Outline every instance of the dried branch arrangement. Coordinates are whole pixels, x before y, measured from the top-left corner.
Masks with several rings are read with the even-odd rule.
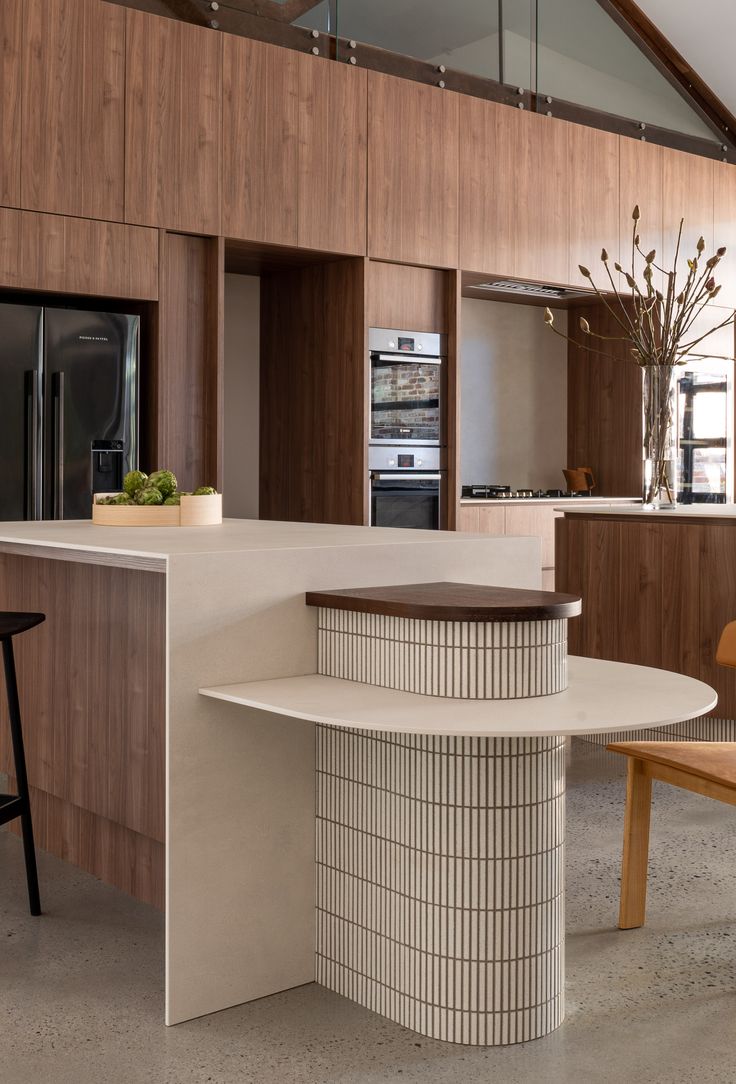
[[[706,307],[722,290],[715,277],[716,269],[727,252],[723,246],[704,262],[705,240],[700,236],[693,257],[687,259],[688,274],[681,288],[678,283],[678,269],[684,220],[680,221],[673,269],[668,271],[656,264],[656,249],[645,253],[641,247],[639,230],[640,210],[636,205],[632,214],[633,222],[630,271],[625,271],[619,262],[613,262],[613,270],[626,281],[627,290],[620,289],[612,270],[606,248],[600,254],[608,283],[605,290],[596,285],[589,269],[579,264],[579,270],[621,331],[620,335],[602,335],[591,328],[587,319],[579,317],[579,329],[595,343],[580,342],[554,326],[554,315],[548,307],[543,318],[553,332],[578,346],[604,356],[611,356],[613,343],[626,344],[634,361],[644,369],[644,455],[651,460],[650,475],[644,495],[645,503],[651,503],[663,485],[674,503],[666,473],[673,416],[672,377],[675,366],[683,365],[689,360],[717,356],[694,352],[704,340],[734,321],[736,310],[702,334],[694,328]],[[655,270],[663,275],[666,286],[665,293],[654,287]],[[642,262],[641,283],[637,280],[637,261]],[[732,361],[734,356],[716,355]]]
[[[597,286],[589,269],[579,264],[579,271],[589,282],[595,294],[622,331],[621,336],[604,336],[592,330],[587,320],[581,316],[578,326],[584,334],[600,342],[620,342],[629,344],[632,357],[640,365],[680,365],[692,358],[714,357],[710,354],[695,354],[693,349],[710,336],[733,321],[734,312],[703,334],[695,335],[692,327],[707,305],[717,297],[721,289],[715,278],[715,270],[727,252],[722,246],[700,268],[700,264],[705,248],[705,240],[700,236],[695,257],[687,259],[688,273],[683,287],[678,289],[678,266],[684,221],[680,221],[673,270],[666,271],[656,263],[656,249],[645,254],[641,247],[639,229],[640,211],[637,205],[632,212],[633,223],[630,272],[624,270],[620,263],[614,261],[613,270],[624,277],[630,294],[621,292],[611,271],[609,256],[605,248],[601,251],[601,258],[610,287],[604,291]],[[555,327],[553,314],[548,307],[545,311],[545,322],[557,334],[596,353],[608,355],[610,351],[579,343]],[[654,270],[664,274],[667,285],[665,294],[653,286]],[[636,257],[643,259],[644,265],[641,275],[643,287],[636,280]]]

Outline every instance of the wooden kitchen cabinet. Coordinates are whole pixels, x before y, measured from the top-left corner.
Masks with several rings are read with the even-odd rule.
[[[722,283],[722,289],[717,299],[719,305],[736,308],[736,166],[718,161],[714,166],[714,247],[726,246],[727,250],[726,256],[715,272],[716,281]]]
[[[460,98],[459,201],[459,263],[463,270],[563,284],[568,280],[568,259],[567,144],[569,127],[565,122],[472,97]]]
[[[0,288],[7,288],[19,287],[21,283],[20,278],[20,242],[22,213],[17,209],[1,207],[0,212]]]
[[[222,58],[223,35],[206,28],[126,9],[126,61],[125,216],[125,221],[194,233],[216,235],[220,233],[221,122]]]
[[[32,290],[133,299],[156,299],[158,295],[158,231],[124,224],[33,212],[8,210],[4,213],[7,229],[17,231],[18,259],[15,272],[10,281],[3,280],[2,285],[13,285]],[[7,216],[16,216],[13,226],[7,220]]]
[[[662,266],[663,250],[663,222],[662,199],[663,173],[663,149],[660,145],[620,136],[620,147],[619,240],[616,250],[609,246],[611,262],[618,260],[625,269],[630,271],[633,224],[632,212],[635,206],[639,206],[641,216],[638,224],[643,251],[656,250],[656,263]],[[653,283],[657,289],[665,290],[663,277],[660,272],[655,271]],[[642,257],[636,256],[637,277],[640,281],[640,270],[644,267]],[[600,263],[590,269],[605,282],[598,270]],[[620,288],[628,289],[622,279]]]
[[[519,504],[506,506],[505,532],[506,536],[536,536],[541,538],[541,547],[542,567],[546,569],[555,568],[555,520],[561,515],[552,506],[544,505]]]
[[[298,246],[357,255],[366,254],[367,118],[367,95],[368,75],[367,70],[303,54],[299,57],[298,237]]]
[[[459,96],[447,91],[376,72],[368,73],[368,254],[373,258],[440,267],[456,267],[458,255],[458,192]]]
[[[124,148],[125,10],[96,0],[24,0],[24,43],[23,52],[21,201],[23,208],[91,218],[122,220],[124,213]]]
[[[620,241],[619,210],[619,136],[576,124],[567,124],[569,171],[568,199],[569,233],[569,260],[568,281],[570,285],[586,288],[587,282],[578,269],[581,264],[590,269],[598,285],[602,282],[600,257],[602,248],[606,248],[615,260]]]
[[[21,132],[22,0],[4,0],[0,5],[0,92],[3,104],[0,110],[0,146],[2,150],[0,157],[0,204],[4,207],[15,207],[20,204],[21,184]]]
[[[663,192],[662,199],[664,240],[663,244],[665,269],[670,269],[674,260],[680,221],[684,219],[682,238],[680,247],[678,284],[682,286],[687,276],[686,259],[695,256],[698,238],[702,235],[706,244],[705,259],[714,253],[714,186],[715,164],[713,160],[668,148],[662,148],[663,164]]]
[[[297,245],[299,82],[299,54],[257,41],[228,34],[223,36],[223,234],[228,237],[288,245]]]
[[[505,504],[491,502],[482,504],[465,504],[460,502],[457,511],[457,530],[499,536],[536,536],[541,538],[541,561],[543,570],[554,573],[555,561],[555,521],[562,513],[557,512],[553,506],[529,503]]]

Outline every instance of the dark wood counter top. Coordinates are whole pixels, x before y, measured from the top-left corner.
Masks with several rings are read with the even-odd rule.
[[[307,592],[306,605],[390,616],[430,620],[491,622],[498,621],[527,621],[568,618],[580,614],[582,606],[580,597],[572,594],[450,582],[429,583]]]

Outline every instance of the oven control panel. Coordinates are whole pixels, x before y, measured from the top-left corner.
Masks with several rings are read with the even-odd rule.
[[[440,448],[431,446],[424,447],[416,446],[409,448],[382,444],[369,446],[369,469],[373,471],[438,471],[440,467]]]
[[[369,352],[385,352],[420,357],[424,355],[432,357],[438,357],[446,355],[446,336],[433,333],[377,328],[370,328],[368,337],[369,341]]]

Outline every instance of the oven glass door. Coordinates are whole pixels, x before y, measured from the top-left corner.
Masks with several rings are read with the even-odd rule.
[[[373,353],[371,357],[371,440],[405,441],[417,441],[425,444],[438,443],[440,439],[440,404],[441,364],[439,359],[403,359],[394,355]]]
[[[440,475],[430,475],[412,476],[408,475],[372,474],[371,479],[371,526],[438,530],[440,525]]]

